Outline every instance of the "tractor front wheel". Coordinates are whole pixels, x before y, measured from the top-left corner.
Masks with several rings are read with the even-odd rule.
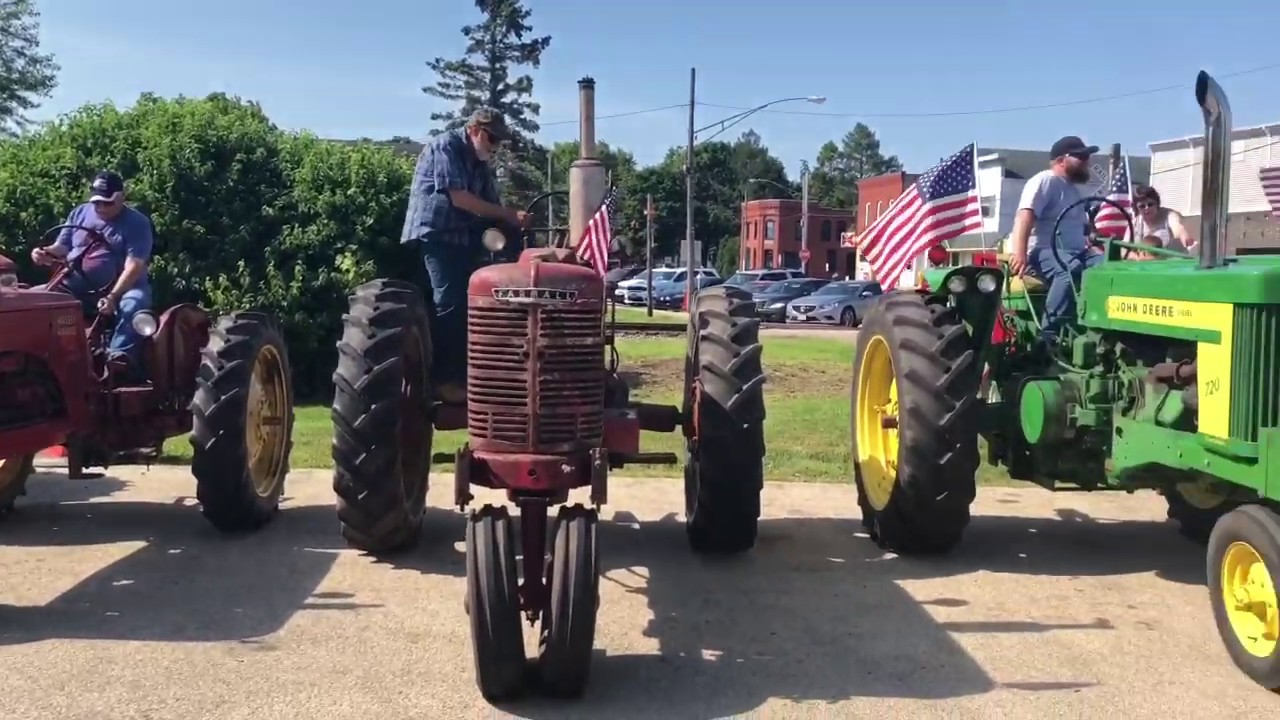
[[[219,318],[211,330],[196,377],[197,386],[190,405],[193,426],[190,441],[193,447],[192,471],[197,483],[197,495],[204,516],[219,530],[231,532],[256,530],[270,521],[277,512],[289,466],[294,418],[292,381],[287,350],[279,325],[270,315],[254,312],[241,312]]]
[[[855,483],[864,526],[881,547],[900,553],[934,553],[948,550],[958,542],[970,518],[969,507],[975,496],[975,476],[978,464],[976,409],[980,373],[966,328],[956,311],[912,291],[886,294],[864,318],[857,340],[852,398],[852,439]]]
[[[596,536],[597,512],[579,505],[560,509],[553,531],[552,549],[548,572],[549,602],[541,617],[539,664],[542,687],[547,693],[556,697],[569,698],[582,696],[587,683],[593,649],[599,599],[599,568]]]
[[[716,286],[695,295],[693,319],[697,333],[686,353],[687,375],[690,381],[683,400],[687,425],[685,479],[687,537],[695,552],[738,553],[754,547],[762,502],[765,404],[763,394],[764,377],[758,320],[750,293],[734,287]]]
[[[1249,504],[1230,511],[1214,527],[1209,537],[1206,567],[1211,606],[1217,628],[1231,658],[1241,671],[1268,690],[1280,691],[1280,598],[1277,593],[1276,579],[1280,577],[1280,518],[1271,510],[1261,505]]]
[[[416,538],[424,515],[433,440],[430,374],[431,342],[427,309],[420,290],[409,282],[376,279],[355,289],[338,346],[339,360],[333,378],[335,390],[331,414],[333,425],[334,488],[342,534],[353,547],[377,554],[407,547]]]
[[[17,498],[26,493],[26,483],[34,468],[34,454],[0,459],[0,518],[7,516],[13,511]]]
[[[523,690],[527,666],[521,625],[515,537],[511,519],[506,507],[487,505],[469,515],[465,536],[466,558],[466,586],[465,607],[470,623],[476,682],[484,698],[491,701],[509,700]]]

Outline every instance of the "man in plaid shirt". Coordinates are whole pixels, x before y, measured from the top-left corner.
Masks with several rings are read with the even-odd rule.
[[[480,108],[473,113],[463,128],[439,134],[420,153],[413,178],[401,243],[418,242],[431,287],[434,313],[433,332],[433,373],[438,397],[448,403],[464,402],[467,284],[474,267],[479,236],[494,220],[526,228],[530,219],[526,212],[500,206],[494,175],[489,162],[497,146],[511,137],[502,115],[491,108]]]

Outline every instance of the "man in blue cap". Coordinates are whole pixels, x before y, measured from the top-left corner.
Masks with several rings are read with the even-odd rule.
[[[46,266],[56,261],[71,261],[82,257],[82,273],[69,273],[59,288],[49,288],[70,293],[85,305],[86,311],[114,317],[114,331],[109,347],[111,355],[128,357],[134,369],[138,369],[139,337],[131,322],[139,311],[152,308],[152,294],[149,282],[149,265],[153,244],[153,226],[149,217],[125,203],[124,180],[116,172],[102,171],[92,181],[89,200],[73,209],[65,221],[69,225],[78,225],[96,231],[106,242],[89,249],[91,237],[84,229],[65,228],[51,245],[34,249],[31,254],[34,263]]]
[[[526,212],[501,206],[490,161],[497,147],[511,137],[502,115],[493,109],[481,107],[472,114],[464,127],[440,134],[424,147],[417,160],[401,240],[402,244],[418,242],[431,287],[433,311],[433,369],[436,397],[450,403],[464,402],[467,286],[477,254],[478,231],[484,230],[484,221],[503,221],[513,226],[528,227],[530,219]]]

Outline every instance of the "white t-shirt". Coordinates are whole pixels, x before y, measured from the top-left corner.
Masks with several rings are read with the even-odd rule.
[[[1049,247],[1048,240],[1058,219],[1063,210],[1083,197],[1078,185],[1066,178],[1055,174],[1049,170],[1044,170],[1031,177],[1024,186],[1017,210],[1030,209],[1036,217],[1027,246],[1029,252],[1043,242],[1045,248]],[[1085,251],[1086,247],[1087,203],[1080,203],[1073,208],[1058,226],[1060,248],[1067,254]]]

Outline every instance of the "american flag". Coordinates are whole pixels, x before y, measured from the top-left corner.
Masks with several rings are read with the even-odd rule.
[[[590,219],[583,235],[576,248],[576,254],[578,259],[592,266],[599,275],[603,276],[607,275],[609,254],[612,243],[612,217],[617,205],[617,197],[615,188],[610,188],[599,208]]]
[[[1265,196],[1272,209],[1272,216],[1276,218],[1280,218],[1280,165],[1260,168],[1259,175]]]
[[[1099,203],[1094,225],[1098,235],[1106,237],[1122,237],[1130,230],[1125,214],[1113,205]],[[1118,164],[1112,175],[1106,198],[1111,201],[1117,203],[1131,213],[1132,202],[1131,187],[1128,171],[1128,160],[1127,155],[1124,162]]]
[[[893,289],[908,266],[928,248],[982,227],[982,215],[975,174],[975,147],[971,144],[921,175],[918,180],[892,203],[885,213],[867,228],[859,237],[859,247],[871,266],[876,279],[885,290]]]

